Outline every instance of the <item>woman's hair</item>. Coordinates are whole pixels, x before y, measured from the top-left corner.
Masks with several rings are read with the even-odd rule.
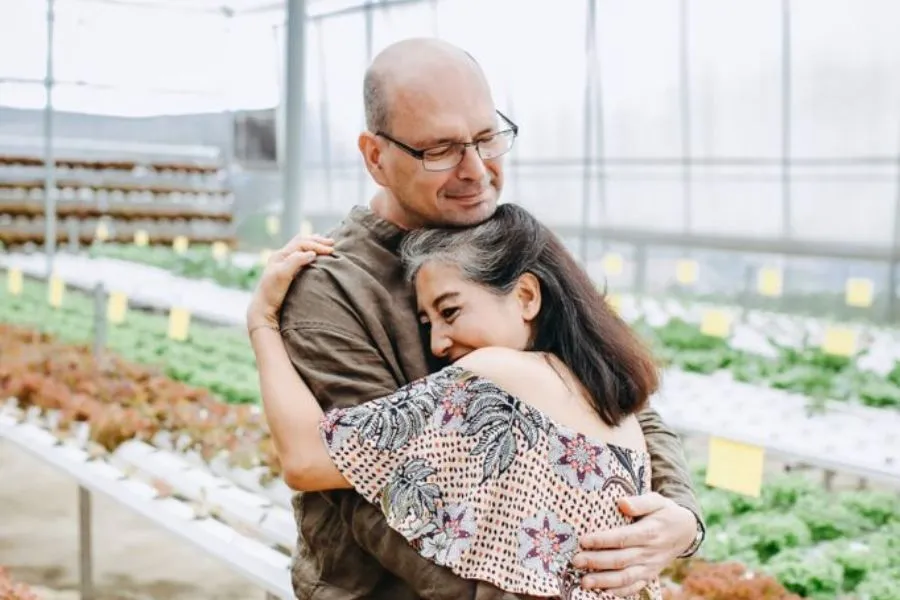
[[[592,396],[592,404],[605,423],[615,427],[623,417],[641,409],[658,386],[658,373],[652,356],[638,337],[606,303],[605,298],[555,235],[526,210],[514,204],[500,204],[493,217],[479,225],[462,229],[421,229],[408,234],[401,245],[401,254],[408,280],[412,281],[425,263],[435,261],[458,266],[467,280],[485,286],[497,294],[509,294],[522,274],[531,273],[540,281],[541,307],[535,320],[532,350],[553,353],[570,368]]]

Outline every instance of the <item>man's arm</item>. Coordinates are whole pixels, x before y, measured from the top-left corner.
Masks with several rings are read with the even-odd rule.
[[[301,288],[289,294],[282,317],[283,338],[292,363],[311,389],[324,410],[357,405],[369,400],[389,395],[406,383],[393,357],[383,356],[372,337],[385,333],[367,331],[360,316],[344,300],[342,291],[338,290],[327,275],[311,268],[304,276]],[[420,556],[401,535],[389,527],[383,514],[358,494],[339,493],[334,495],[340,502],[339,511],[357,543],[390,572],[406,582],[418,597],[428,600],[449,600],[468,599],[487,600],[514,600],[516,596],[506,594],[487,584],[466,580]],[[311,548],[313,555],[321,549]]]
[[[637,415],[644,434],[648,450],[651,456],[652,490],[694,513],[701,527],[705,528],[700,507],[693,488],[692,479],[686,461],[680,439],[677,434],[668,427],[655,409],[647,407]]]

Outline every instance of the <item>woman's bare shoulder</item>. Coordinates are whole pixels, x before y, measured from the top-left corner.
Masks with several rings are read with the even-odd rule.
[[[533,353],[502,347],[486,347],[475,350],[458,360],[453,364],[489,380],[502,388],[515,395],[520,394],[525,388],[522,383],[529,378],[522,375],[534,371],[536,366],[541,364]]]

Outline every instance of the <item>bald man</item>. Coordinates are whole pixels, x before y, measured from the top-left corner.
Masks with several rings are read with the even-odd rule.
[[[284,301],[280,325],[292,362],[326,410],[353,405],[387,395],[443,366],[432,358],[418,322],[411,287],[405,284],[397,249],[406,230],[439,225],[470,226],[486,220],[494,213],[503,187],[503,156],[511,149],[519,128],[496,108],[485,75],[469,54],[454,46],[435,39],[409,39],[388,47],[375,58],[365,75],[364,94],[367,127],[357,141],[368,171],[380,188],[367,207],[355,207],[331,235],[335,240],[335,256],[322,257],[302,272]],[[297,598],[303,600],[462,600],[512,600],[513,596],[482,582],[467,581],[421,557],[386,522],[381,512],[353,491],[298,494],[294,502],[300,532],[299,553],[292,572]],[[623,502],[622,511],[642,519],[626,528],[600,532],[581,540],[583,550],[574,563],[589,572],[581,585],[626,594],[637,591],[677,556],[694,552],[703,539],[703,527],[678,439],[651,409],[640,416],[653,463],[653,489],[657,492]]]

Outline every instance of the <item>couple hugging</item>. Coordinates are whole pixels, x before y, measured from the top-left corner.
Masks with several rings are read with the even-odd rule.
[[[370,64],[363,83],[367,129],[359,135],[359,150],[379,190],[366,208],[355,207],[330,237],[297,237],[271,256],[247,311],[248,331],[258,364],[264,408],[287,484],[294,490],[299,536],[292,581],[299,600],[462,600],[661,598],[659,573],[676,558],[696,553],[705,532],[678,438],[647,403],[658,384],[656,365],[646,347],[614,312],[557,237],[520,206],[498,203],[504,180],[503,158],[518,135],[518,126],[495,107],[484,73],[469,53],[437,39],[408,39],[386,48]]]

